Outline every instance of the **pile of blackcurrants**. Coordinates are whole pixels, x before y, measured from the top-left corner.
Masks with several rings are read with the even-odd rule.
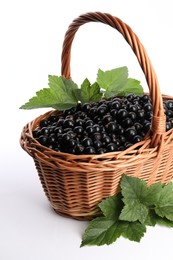
[[[76,107],[63,111],[59,116],[52,115],[46,119],[41,120],[38,128],[33,131],[33,137],[41,144],[57,152],[61,152],[79,155],[82,154],[100,154],[117,151],[122,151],[128,148],[134,144],[143,140],[146,134],[150,130],[153,113],[151,101],[149,95],[145,94],[141,96],[130,94],[125,97],[120,98],[116,97],[108,100],[102,100],[96,103],[89,103],[83,104],[79,103]],[[170,130],[173,126],[173,100],[169,100],[164,102],[164,106],[166,117],[166,131]]]

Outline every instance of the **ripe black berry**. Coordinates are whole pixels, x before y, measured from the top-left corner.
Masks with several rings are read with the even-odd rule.
[[[169,109],[173,110],[173,101],[169,100],[165,102],[167,109]]]
[[[105,125],[112,121],[113,118],[112,117],[110,114],[108,114],[103,117],[103,121],[102,121],[104,125],[105,123]]]
[[[129,112],[128,116],[134,123],[137,117],[136,113],[134,112]]]
[[[85,154],[95,154],[96,153],[95,148],[91,146],[87,146],[84,150]]]
[[[121,120],[125,119],[128,115],[128,113],[126,109],[120,109],[117,114],[117,117],[120,121]]]
[[[135,137],[134,135],[133,142],[134,143],[140,142],[144,139],[139,135],[136,135]]]
[[[75,148],[75,153],[79,155],[79,154],[83,154],[84,150],[84,146],[80,144],[77,144]]]
[[[75,133],[81,135],[83,132],[84,131],[82,126],[76,126],[76,128],[75,126],[73,130],[74,132]]]
[[[137,133],[135,129],[133,128],[129,128],[125,130],[125,135],[128,140],[133,140],[134,137]]]
[[[112,152],[117,150],[117,146],[113,143],[109,143],[106,147],[106,151],[108,152]]]
[[[42,132],[38,129],[34,130],[32,133],[34,138],[38,138],[40,136],[40,132]]]
[[[151,103],[147,103],[144,105],[144,109],[147,113],[148,112],[152,111],[152,107]]]
[[[106,126],[107,131],[110,133],[114,133],[116,130],[116,122],[112,121],[113,122],[109,122]]]
[[[45,119],[44,119],[40,121],[40,126],[41,128],[49,126],[48,125],[48,121]]]
[[[106,114],[107,108],[106,106],[102,105],[99,107],[98,106],[97,112],[99,116],[102,116]]]
[[[104,146],[110,143],[111,143],[111,138],[109,136],[105,136],[107,137],[102,138],[102,142]]]
[[[102,147],[102,142],[99,140],[95,140],[94,142],[94,146],[97,150],[98,149]]]
[[[82,143],[85,147],[90,146],[94,145],[93,144],[93,142],[91,138],[87,137],[85,137],[82,142]]]
[[[127,128],[133,125],[132,119],[127,117],[127,118],[122,121],[122,126],[125,128]]]
[[[169,131],[172,127],[171,122],[166,122],[166,131]]]
[[[46,145],[48,142],[47,136],[46,138],[44,135],[40,135],[42,136],[39,136],[38,140],[42,145]]]
[[[85,123],[86,128],[88,126],[93,126],[94,124],[93,120],[87,120]]]
[[[114,101],[112,104],[112,108],[115,109],[120,109],[121,107],[121,105],[119,101]]]
[[[77,120],[76,118],[75,125],[76,126],[83,126],[83,120],[79,118]]]

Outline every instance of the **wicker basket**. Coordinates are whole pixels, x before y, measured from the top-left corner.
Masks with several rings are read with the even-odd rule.
[[[40,120],[46,118],[52,114],[59,114],[62,112],[56,111],[52,111],[40,116],[26,125],[23,129],[20,141],[22,147],[34,160],[43,189],[50,202],[54,210],[59,214],[73,218],[83,220],[91,219],[98,214],[97,204],[103,199],[118,192],[120,179],[123,173],[144,179],[149,185],[159,181],[165,183],[171,180],[173,176],[173,129],[165,133],[165,118],[163,106],[163,100],[169,99],[173,99],[173,97],[161,95],[158,84],[157,78],[150,61],[144,48],[137,37],[133,32],[130,27],[117,18],[109,14],[95,12],[97,13],[87,13],[80,16],[71,23],[65,35],[62,53],[62,73],[66,78],[70,78],[70,54],[72,42],[76,32],[81,25],[90,22],[100,22],[109,25],[118,30],[129,44],[136,55],[139,63],[145,75],[148,85],[153,106],[153,114],[152,129],[146,136],[145,140],[132,146],[126,150],[121,152],[113,152],[100,155],[75,155],[64,153],[54,151],[38,143],[33,137],[32,132],[39,124]]]

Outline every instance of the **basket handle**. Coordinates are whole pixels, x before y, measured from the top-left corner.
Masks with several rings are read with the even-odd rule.
[[[106,13],[94,12],[90,12],[85,14],[81,15],[77,18],[70,24],[68,29],[65,35],[63,44],[61,62],[62,62],[61,67],[61,75],[67,78],[71,78],[70,72],[70,68],[71,48],[72,44],[75,34],[81,25],[90,22],[100,22],[108,25],[114,28],[120,32],[132,49],[135,54],[142,69],[149,87],[150,95],[153,107],[152,131],[151,140],[151,146],[154,147],[162,143],[163,136],[165,132],[165,127],[166,121],[163,106],[163,102],[156,74],[154,70],[150,60],[145,49],[137,36],[128,25],[123,22],[118,18]]]

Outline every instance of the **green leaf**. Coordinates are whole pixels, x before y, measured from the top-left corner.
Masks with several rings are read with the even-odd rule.
[[[140,242],[141,238],[143,237],[145,232],[146,232],[146,226],[137,221],[135,222],[126,222],[124,227],[124,231],[123,231],[122,235],[132,241]]]
[[[156,219],[158,225],[165,226],[171,228],[173,228],[173,221],[171,221],[166,218],[164,218],[157,216]]]
[[[127,67],[122,67],[111,70],[103,72],[103,71],[99,69],[97,76],[97,81],[101,88],[104,88],[102,89],[106,90],[104,94],[105,98],[110,98],[116,96],[125,96],[131,93],[135,94],[136,95],[142,95],[143,93],[143,89],[141,85],[140,86],[140,81],[130,78],[128,78],[128,71]]]
[[[117,220],[121,211],[123,207],[123,203],[121,199],[121,194],[116,195],[118,196],[111,196],[105,199],[98,205],[105,217],[110,218]]]
[[[171,182],[164,186],[163,186],[162,190],[159,195],[160,195],[158,200],[156,204],[155,210],[156,214],[157,214],[161,217],[166,217],[168,220],[173,221],[173,183]]]
[[[74,90],[75,90],[77,89],[77,85],[71,80],[65,79],[64,77],[60,76],[61,77],[55,76],[50,76],[49,74],[49,88],[45,88],[37,92],[36,91],[36,96],[30,99],[27,103],[20,107],[20,108],[25,109],[29,109],[45,107],[53,107],[53,108],[61,110],[70,108],[77,105],[77,99]]]
[[[149,211],[146,220],[145,218],[145,223],[143,223],[147,226],[153,226],[154,227],[157,223],[157,216],[154,210],[153,209],[149,209]]]
[[[131,202],[127,201],[126,201],[125,205],[120,215],[120,220],[128,221],[132,221],[133,222],[138,220],[142,223],[144,223],[145,222],[149,212],[148,213],[148,208],[139,201],[136,199]]]
[[[45,107],[51,107],[57,104],[57,99],[55,95],[49,90],[51,89],[45,88],[41,90],[37,92],[36,91],[36,96],[31,98],[28,102],[21,106],[20,109],[31,109]]]
[[[144,223],[147,217],[148,213],[148,209],[145,204],[145,199],[147,192],[147,187],[146,182],[135,177],[131,177],[123,174],[122,178],[120,186],[121,186],[123,198],[123,201],[125,205],[120,215],[120,219],[123,220],[134,221],[138,220],[142,223]]]
[[[142,95],[143,93],[143,89],[141,85],[140,86],[140,81],[136,80],[137,79],[128,78],[125,84],[122,88],[123,89],[120,89],[119,93],[116,93],[120,96],[124,96],[132,93],[136,95]]]
[[[124,86],[127,80],[128,75],[128,71],[127,67],[121,67],[119,68],[118,68],[106,71],[105,72],[100,69],[98,71],[97,77],[97,81],[100,87],[106,90],[107,91],[116,93],[116,92],[118,93],[121,88],[122,87]]]
[[[79,99],[82,103],[95,102],[99,101],[102,97],[103,94],[101,93],[100,88],[97,82],[95,82],[95,83],[91,85],[88,79],[85,79],[81,86],[80,93],[78,90],[78,95]]]
[[[116,220],[107,218],[105,217],[98,217],[90,222],[82,238],[82,240],[81,247],[87,245],[96,245],[100,246],[106,244],[108,245],[111,244],[116,241],[116,240],[121,234],[121,229],[118,222]]]
[[[123,220],[134,221],[138,220],[142,223],[145,223],[149,217],[149,209],[158,202],[159,198],[159,193],[161,192],[162,188],[162,184],[160,183],[155,184],[148,187],[147,186],[146,182],[138,178],[125,175],[122,176],[121,185],[122,193],[123,197],[123,201],[125,205],[120,215],[120,219]]]

